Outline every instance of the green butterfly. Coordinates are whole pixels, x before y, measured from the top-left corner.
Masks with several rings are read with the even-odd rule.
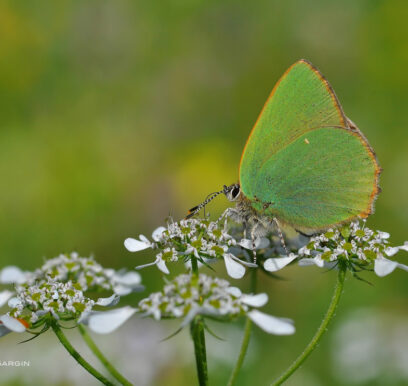
[[[239,176],[239,184],[224,186],[223,190],[213,193],[201,204],[191,209],[188,217],[194,215],[218,194],[224,193],[230,201],[236,201],[236,208],[229,208],[224,214],[247,225],[251,230],[251,238],[265,234],[275,222],[279,226],[279,222],[292,226],[301,233],[315,233],[360,218],[365,218],[373,212],[375,200],[380,191],[378,184],[381,170],[373,150],[364,136],[352,121],[346,117],[332,88],[317,68],[304,59],[292,64],[275,86],[265,104],[252,130],[242,154]]]

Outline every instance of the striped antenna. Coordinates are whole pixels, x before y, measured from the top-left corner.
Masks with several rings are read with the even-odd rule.
[[[216,192],[210,193],[202,203],[190,209],[189,208],[188,215],[184,219],[188,219],[192,217],[196,214],[202,209],[217,196],[222,193],[226,194],[227,193],[231,190],[233,186],[226,187],[228,186],[224,185],[223,190]]]

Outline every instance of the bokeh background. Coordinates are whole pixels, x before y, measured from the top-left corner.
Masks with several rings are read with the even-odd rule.
[[[285,1],[126,1],[83,0],[79,2],[62,1],[0,1],[0,266],[15,264],[27,270],[39,266],[44,258],[75,250],[84,255],[92,254],[105,266],[130,268],[153,259],[150,253],[130,254],[123,246],[124,238],[142,233],[148,235],[170,215],[178,219],[209,193],[237,180],[239,159],[248,134],[273,85],[288,66],[303,56],[319,67],[333,85],[347,115],[357,123],[375,149],[384,171],[381,180],[382,192],[368,226],[391,232],[391,241],[398,245],[408,238],[408,36],[407,32],[408,4],[405,0]],[[287,384],[292,385],[408,385],[407,272],[397,271],[382,280],[369,273],[363,275],[373,286],[349,278],[335,321],[315,353]],[[284,282],[261,277],[260,288],[271,296],[266,311],[295,319],[298,333],[290,337],[268,336],[256,330],[238,385],[268,385],[305,346],[321,320],[330,299],[336,273],[294,266],[283,271]],[[132,320],[120,331],[96,339],[126,374],[139,385],[194,385],[195,369],[187,329],[166,343],[158,342],[176,328],[178,323]],[[31,360],[30,368],[0,368],[0,383],[5,385],[60,384],[95,384],[57,345],[51,332],[28,344],[16,345],[22,338],[13,333],[0,341],[0,360]],[[211,325],[226,341],[222,343],[208,337],[210,381],[213,385],[225,384],[238,350],[243,321],[232,326]],[[157,290],[163,282],[156,268],[142,271],[147,291]],[[227,207],[226,199],[220,198],[209,207],[214,217]],[[408,254],[399,253],[398,260],[407,263]],[[225,268],[220,263],[216,273],[225,276]],[[131,299],[135,304],[142,294]]]

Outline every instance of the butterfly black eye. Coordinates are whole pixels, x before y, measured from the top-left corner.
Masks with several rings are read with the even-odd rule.
[[[234,199],[238,196],[240,192],[240,187],[238,186],[236,186],[232,189],[231,194]]]

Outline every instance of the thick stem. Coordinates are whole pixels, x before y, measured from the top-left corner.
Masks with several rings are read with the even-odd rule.
[[[326,314],[318,329],[310,342],[304,350],[299,356],[292,364],[272,385],[273,386],[281,385],[284,382],[296,371],[312,352],[316,347],[318,343],[326,331],[329,324],[335,314],[342,292],[344,284],[346,273],[346,268],[339,266],[337,280],[335,288],[332,299]]]
[[[208,377],[207,366],[206,351],[204,329],[204,323],[200,316],[197,316],[191,323],[191,335],[194,343],[194,347],[196,360],[197,372],[199,384],[200,386],[204,386],[208,385]]]
[[[198,381],[200,386],[206,386],[208,383],[208,374],[207,365],[206,350],[205,337],[204,322],[202,318],[198,314],[193,320],[190,325],[190,330],[194,345],[195,354],[197,370]],[[191,259],[192,272],[195,277],[198,278],[198,262],[195,256],[191,255],[190,259]]]
[[[51,326],[54,332],[58,338],[61,343],[73,358],[87,371],[102,383],[109,386],[113,386],[115,385],[111,382],[101,374],[84,359],[75,349],[68,340],[56,321],[52,321]]]
[[[193,255],[191,255],[191,259],[192,273],[196,276],[198,276],[198,265],[197,258]]]
[[[244,334],[238,358],[229,380],[228,382],[228,386],[233,386],[235,383],[239,372],[241,368],[245,358],[249,344],[252,328],[252,322],[250,318],[247,318],[245,325]],[[257,276],[257,272],[256,268],[250,268],[250,289],[251,293],[255,294],[256,292]]]
[[[85,342],[93,353],[100,361],[107,370],[120,384],[129,386],[133,384],[130,382],[122,375],[119,372],[109,361],[100,350],[86,330],[84,326],[78,324],[78,328]]]

